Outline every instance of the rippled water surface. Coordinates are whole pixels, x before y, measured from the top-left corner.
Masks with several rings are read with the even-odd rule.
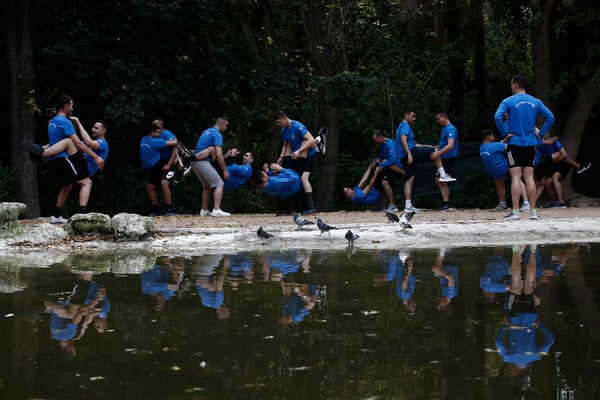
[[[145,255],[68,256],[47,267],[21,266],[0,257],[0,399],[360,399],[493,399],[497,398],[592,399],[600,395],[600,243],[583,244],[441,249],[437,250],[362,252],[349,248],[344,252],[292,251],[161,257]]]

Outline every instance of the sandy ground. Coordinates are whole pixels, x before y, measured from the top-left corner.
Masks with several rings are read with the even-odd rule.
[[[344,236],[349,229],[360,236],[353,245],[357,249],[436,248],[440,247],[509,245],[529,243],[590,242],[600,241],[600,207],[572,207],[565,209],[540,209],[541,220],[528,220],[529,212],[522,213],[522,220],[505,222],[502,218],[505,213],[474,209],[443,212],[423,209],[412,218],[412,229],[404,229],[397,223],[389,223],[383,213],[370,211],[321,213],[317,215],[325,222],[338,228],[322,235],[315,225],[309,225],[301,230],[296,228],[292,216],[276,216],[272,214],[240,214],[229,217],[200,217],[196,215],[178,215],[171,217],[158,217],[153,219],[157,229],[155,238],[145,242],[114,242],[110,237],[68,237],[61,226],[51,226],[46,219],[21,221],[23,233],[16,237],[0,239],[0,253],[39,252],[42,258],[44,252],[80,252],[141,250],[161,254],[195,254],[229,252],[244,250],[273,250],[295,248],[319,250],[340,250],[348,247],[348,243]],[[269,239],[260,239],[255,232],[260,226],[274,236]],[[315,217],[309,217],[311,221],[316,221]]]

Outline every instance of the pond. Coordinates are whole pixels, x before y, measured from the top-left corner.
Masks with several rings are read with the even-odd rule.
[[[596,399],[600,392],[600,282],[600,243],[398,251],[356,251],[351,246],[342,252],[288,251],[160,257],[145,255],[144,262],[128,266],[126,259],[115,256],[75,256],[47,267],[17,268],[0,264],[0,399],[108,399],[493,399],[497,398]],[[93,266],[107,265],[107,257],[112,260],[110,270]]]

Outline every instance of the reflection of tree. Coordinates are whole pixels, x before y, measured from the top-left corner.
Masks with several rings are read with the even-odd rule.
[[[27,286],[26,282],[22,281],[19,275],[21,268],[17,266],[9,266],[0,268],[0,293],[13,293],[25,289]]]

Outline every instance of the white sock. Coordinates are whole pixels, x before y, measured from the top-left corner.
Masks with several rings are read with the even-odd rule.
[[[412,207],[412,203],[411,200],[405,200],[405,207],[408,208]]]
[[[524,201],[523,204],[523,206],[530,206],[530,205],[529,201]]]
[[[444,167],[439,167],[441,168],[437,168],[439,169],[437,170],[440,176],[441,177],[446,175],[446,173],[444,169]]]

